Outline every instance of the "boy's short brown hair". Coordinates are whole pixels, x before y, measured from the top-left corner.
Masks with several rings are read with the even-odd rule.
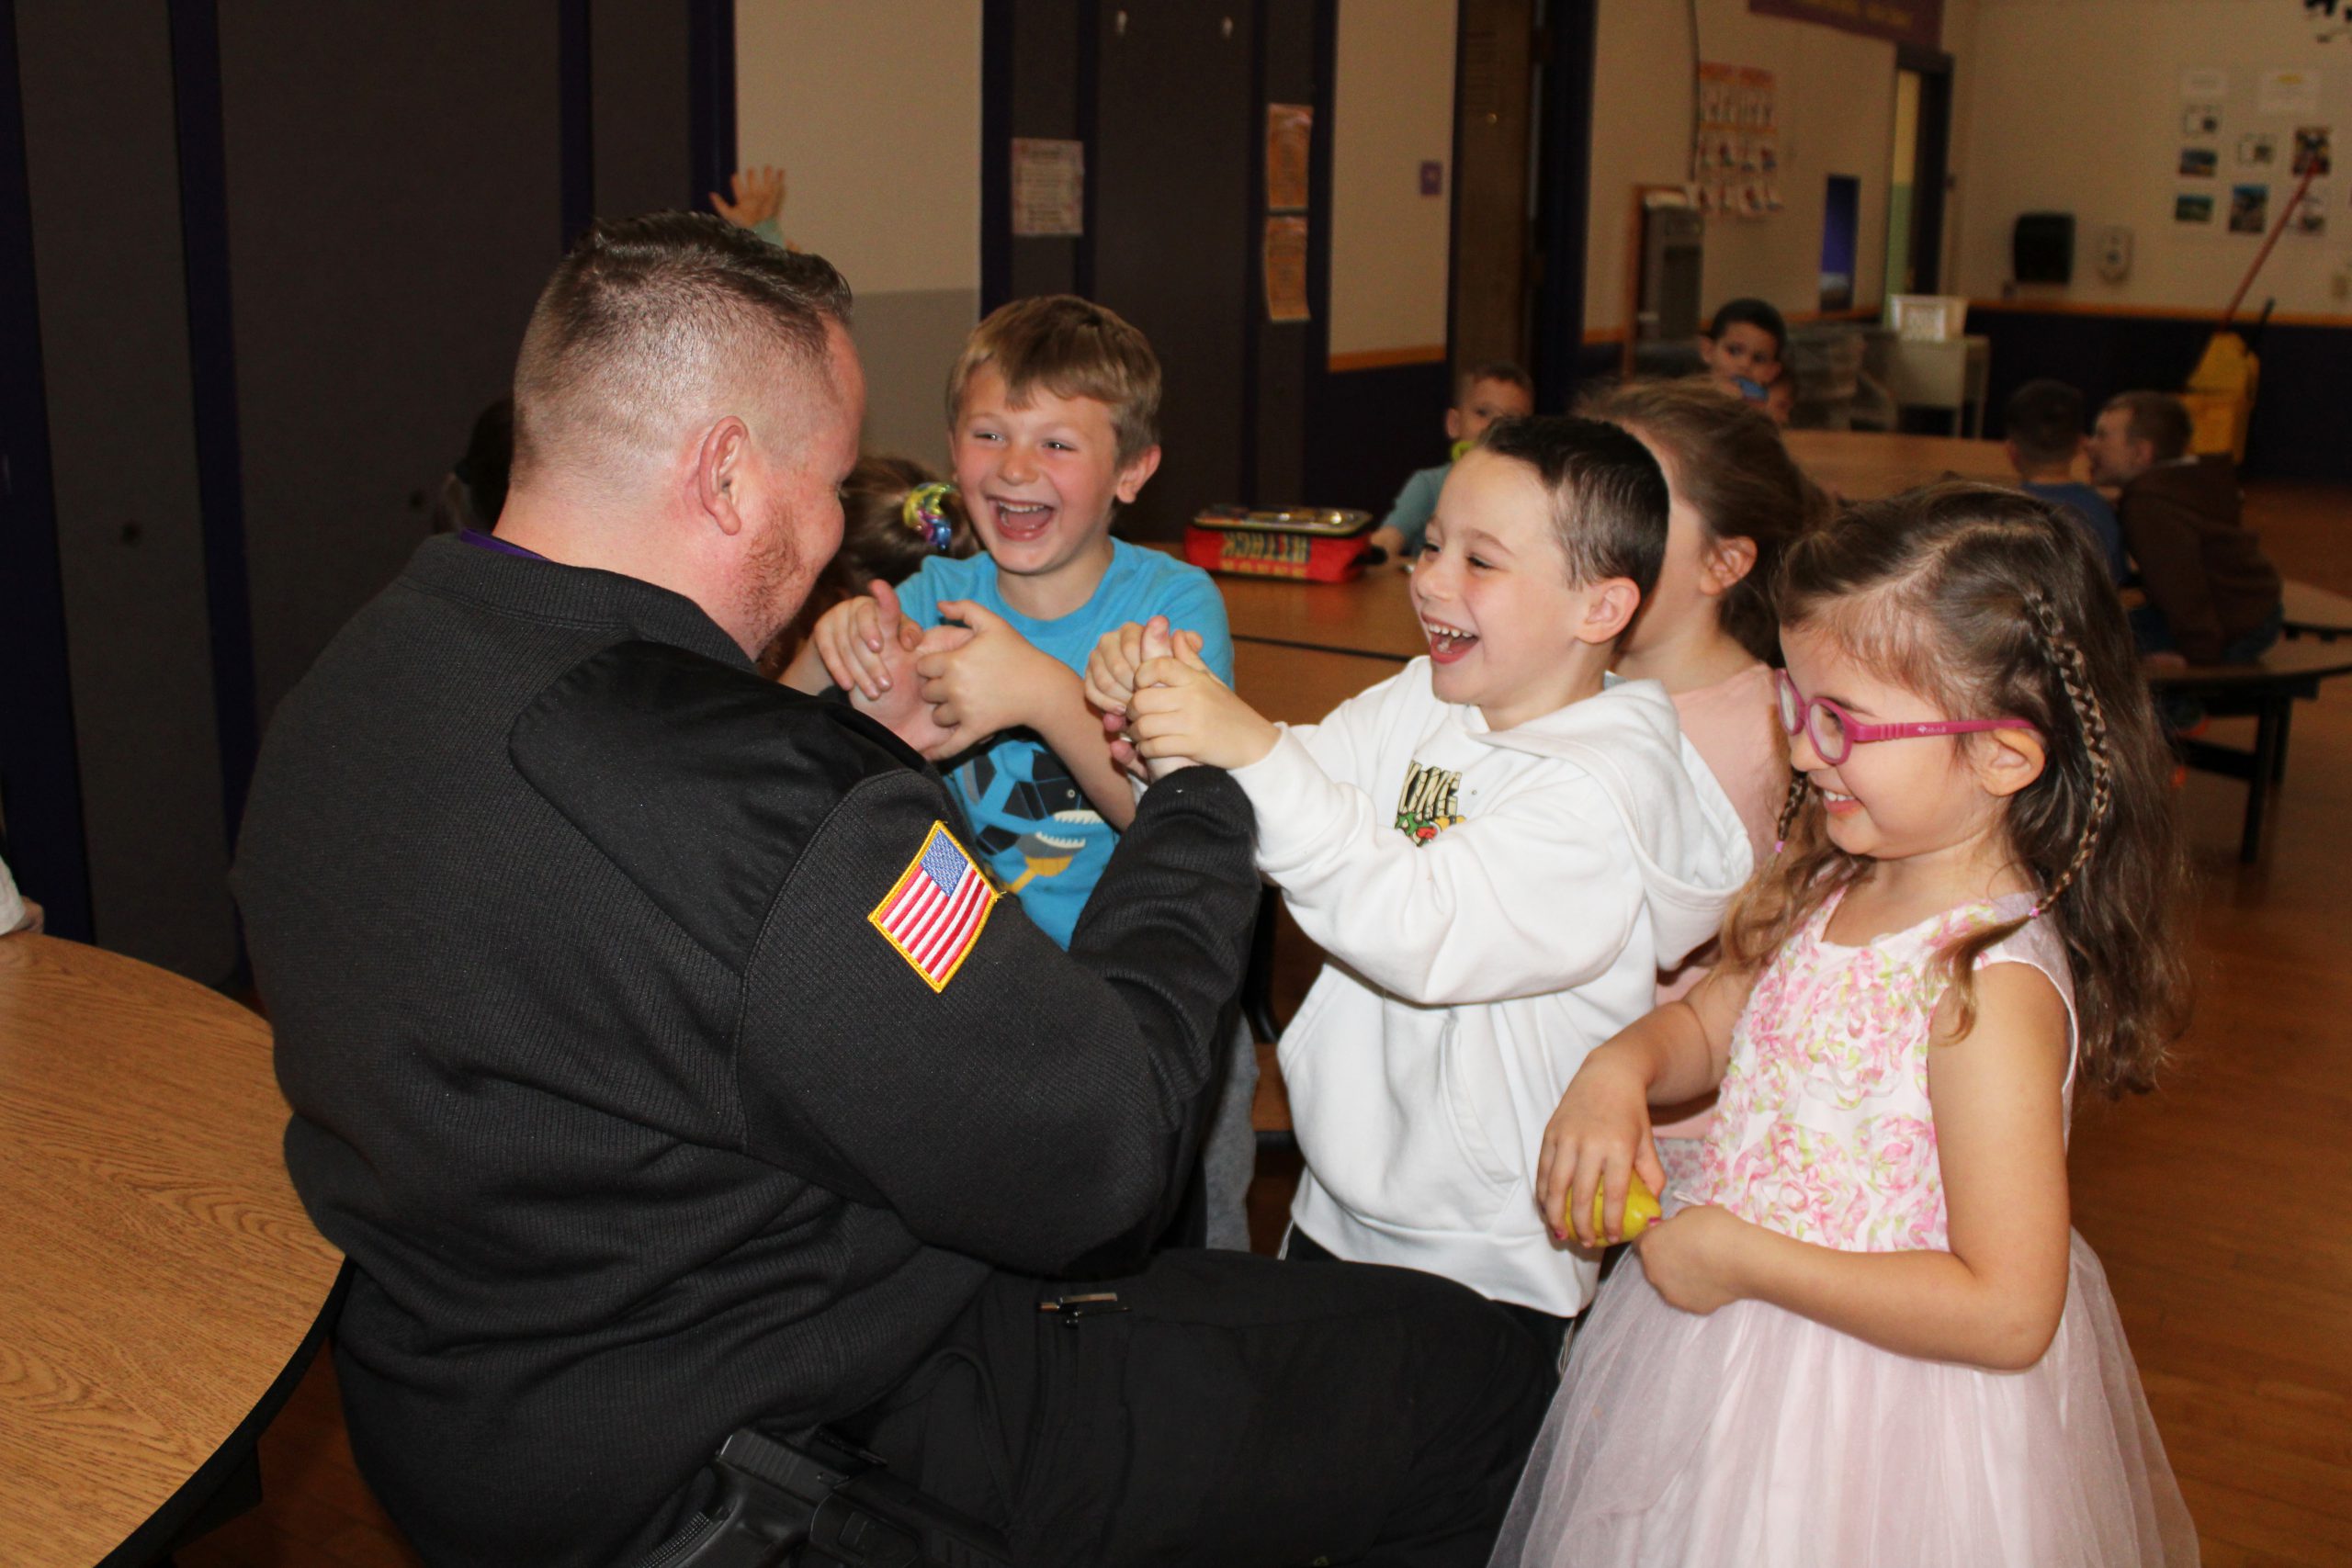
[[[1463,370],[1457,378],[1455,392],[1455,407],[1467,403],[1472,389],[1478,382],[1490,381],[1513,387],[1526,394],[1532,404],[1534,395],[1534,387],[1529,373],[1516,363],[1501,360],[1476,363]]]
[[[1630,579],[1645,601],[1654,592],[1666,551],[1669,502],[1668,485],[1655,457],[1641,441],[1618,424],[1581,416],[1538,415],[1498,420],[1480,439],[1479,449],[1528,465],[1550,495],[1554,533],[1566,557],[1571,585],[1581,586],[1613,578]]]
[[[978,325],[951,370],[946,386],[946,412],[953,429],[971,378],[985,366],[996,368],[1016,407],[1039,387],[1060,398],[1087,398],[1105,404],[1111,412],[1120,465],[1130,463],[1159,443],[1157,422],[1162,386],[1160,364],[1144,334],[1108,308],[1067,294],[1017,299],[996,310]]]
[[[2101,412],[2124,411],[2128,413],[2128,434],[2132,440],[2150,442],[2154,460],[2165,463],[2187,455],[2194,429],[2185,404],[2176,396],[2150,390],[2132,390],[2111,397]]]
[[[2052,378],[2030,380],[2010,396],[2005,411],[2006,436],[2023,458],[2039,466],[2072,460],[2082,444],[2085,400],[2075,388]]]

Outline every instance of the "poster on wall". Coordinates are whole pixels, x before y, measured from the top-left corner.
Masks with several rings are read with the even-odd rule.
[[[2236,161],[2240,167],[2268,167],[2276,164],[2277,137],[2270,132],[2248,132],[2238,137]]]
[[[1083,234],[1084,203],[1084,142],[1074,140],[1013,138],[1012,141],[1012,234],[1017,237],[1072,237]]]
[[[1310,150],[1313,112],[1312,105],[1269,103],[1267,109],[1266,145],[1266,206],[1270,211],[1303,211],[1309,204]]]
[[[1813,22],[1866,37],[1935,50],[1942,48],[1942,0],[1749,0],[1749,13]]]
[[[2183,68],[2180,73],[2180,92],[2184,99],[2199,100],[2218,110],[2218,101],[2226,97],[2229,91],[2229,73],[2222,68]]]
[[[2266,184],[2235,184],[2232,187],[2227,227],[2231,233],[2261,234],[2267,231],[2268,216],[2267,208],[2269,186]]]
[[[2318,112],[2321,75],[2315,69],[2266,71],[2259,76],[2256,112],[2265,115],[2309,115]]]
[[[2218,163],[2218,152],[2213,148],[2184,147],[2180,149],[2177,174],[2184,177],[2211,178],[2216,176]]]
[[[1693,141],[1691,180],[1696,205],[1704,212],[1759,218],[1781,209],[1779,133],[1774,76],[1771,72],[1720,62],[1702,62],[1697,73],[1698,113]]]
[[[2326,193],[2315,185],[2298,202],[2288,225],[2289,234],[2312,238],[2324,238],[2328,231]]]
[[[2213,221],[2216,198],[2210,193],[2177,192],[2175,197],[2174,218],[2177,223],[2209,227]]]
[[[1268,321],[1274,322],[1296,322],[1309,320],[1307,280],[1308,220],[1304,216],[1268,216],[1265,220],[1262,263]]]
[[[2181,118],[2181,134],[2188,138],[2210,138],[2219,134],[2222,124],[2222,107],[2219,102],[2193,102],[2184,106]]]
[[[2332,172],[2331,128],[2326,126],[2298,126],[2293,132],[2293,156],[2290,173],[2298,176],[2311,171],[2318,177],[2327,177]]]

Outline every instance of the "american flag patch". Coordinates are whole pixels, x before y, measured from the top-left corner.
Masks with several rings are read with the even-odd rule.
[[[923,845],[888,893],[870,913],[868,919],[934,991],[943,991],[975,944],[997,896],[985,875],[941,823],[935,821]]]

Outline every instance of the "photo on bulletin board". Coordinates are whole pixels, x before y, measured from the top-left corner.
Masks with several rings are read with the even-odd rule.
[[[2236,150],[2238,165],[2242,167],[2266,167],[2274,165],[2276,161],[2277,140],[2274,134],[2267,132],[2246,132],[2238,137]]]
[[[2176,222],[2184,224],[2209,225],[2212,222],[2215,209],[2215,197],[2210,193],[2179,192],[2176,194],[2174,214]]]
[[[2315,188],[2299,201],[2288,226],[2289,233],[2315,238],[2324,237],[2328,230],[2325,196]]]
[[[2262,234],[2267,226],[2268,186],[2265,184],[2237,184],[2233,186],[2227,227],[2231,233]]]
[[[2315,172],[2316,177],[2327,177],[2332,171],[2331,128],[2326,126],[2298,126],[2293,132],[2293,152],[2291,173],[2299,176],[2310,170]]]
[[[2216,102],[2193,102],[2184,106],[2181,118],[2181,134],[2192,138],[2211,137],[2219,134],[2222,122],[2222,104]]]
[[[2218,152],[2215,148],[2184,147],[2179,150],[2178,175],[2184,177],[2211,178],[2217,175]]]

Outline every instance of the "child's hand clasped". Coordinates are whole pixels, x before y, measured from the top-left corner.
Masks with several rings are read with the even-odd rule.
[[[1702,1316],[1744,1298],[1740,1264],[1747,1244],[1770,1234],[1718,1206],[1705,1205],[1684,1208],[1672,1217],[1653,1224],[1635,1242],[1646,1279],[1669,1305]]]
[[[828,610],[820,619],[810,637],[829,678],[840,688],[875,701],[911,674],[911,657],[923,639],[923,628],[900,611],[897,595],[889,584],[877,580],[869,584],[870,595],[846,600]]]
[[[1085,675],[1085,693],[1088,702],[1100,712],[1119,721],[1122,729],[1136,683],[1136,672],[1151,655],[1147,649],[1145,626],[1130,622],[1104,634],[1090,656]],[[1204,644],[1201,634],[1187,629],[1173,632],[1174,645],[1197,656]]]
[[[1264,758],[1279,739],[1279,730],[1217,679],[1191,646],[1178,646],[1170,656],[1146,660],[1136,672],[1134,689],[1127,704],[1127,731],[1139,755],[1149,761],[1176,756],[1229,770],[1247,766]]]
[[[970,628],[957,646],[925,652],[915,663],[923,700],[933,705],[936,722],[955,734],[954,750],[963,750],[1003,730],[1038,724],[1038,714],[1077,681],[1074,672],[1050,655],[1039,650],[1001,617],[971,601],[944,601],[939,606],[940,615]]]

